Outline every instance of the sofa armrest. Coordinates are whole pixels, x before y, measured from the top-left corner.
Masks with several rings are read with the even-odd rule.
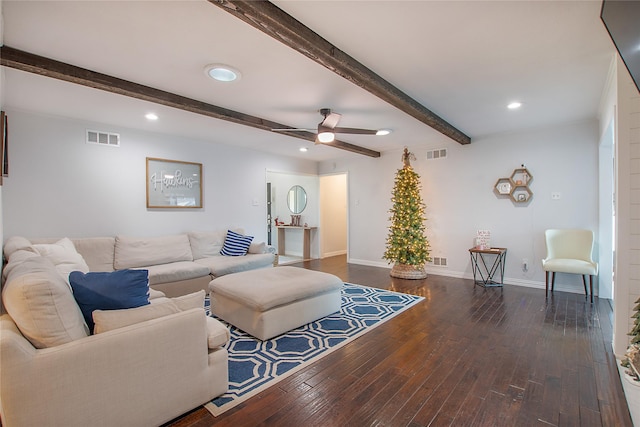
[[[160,424],[169,420],[168,415],[177,410],[174,417],[214,397],[207,394],[207,382],[211,382],[210,357],[207,346],[206,314],[200,309],[193,309],[81,339],[58,346],[44,349],[35,349],[19,332],[9,316],[2,316],[0,336],[0,353],[2,360],[2,374],[0,380],[0,393],[3,421],[8,425],[46,425],[54,420],[56,425],[144,425]],[[194,404],[194,395],[198,402]]]

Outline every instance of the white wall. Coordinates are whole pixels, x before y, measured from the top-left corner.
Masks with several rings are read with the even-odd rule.
[[[426,204],[427,234],[431,247],[431,256],[447,257],[448,267],[427,266],[430,273],[460,277],[472,277],[468,250],[478,229],[489,229],[492,234],[492,245],[507,247],[505,283],[544,287],[544,276],[540,261],[545,255],[544,230],[548,228],[590,228],[598,235],[598,129],[596,120],[560,125],[555,128],[478,138],[467,146],[451,143],[447,145],[448,157],[444,159],[426,160],[426,149],[408,148],[418,157],[412,164],[421,177],[423,199]],[[349,171],[349,256],[351,262],[372,265],[387,266],[382,257],[385,249],[391,194],[396,170],[402,167],[401,152],[397,151],[375,159],[361,159],[325,162],[320,164],[320,173]],[[532,175],[531,188],[534,196],[528,204],[515,204],[494,192],[493,187],[499,177],[507,177],[524,162]],[[580,276],[557,274],[556,289],[584,292]],[[523,257],[529,260],[529,271],[523,272],[521,266]],[[561,192],[561,200],[551,200],[551,192]]]
[[[316,162],[280,157],[217,143],[184,138],[10,110],[10,143],[9,147],[10,177],[5,179],[3,189],[4,236],[21,235],[28,237],[76,237],[124,234],[136,236],[152,236],[194,230],[210,230],[233,226],[242,227],[259,241],[266,240],[266,204],[265,175],[267,168],[300,173],[318,174]],[[203,209],[147,209],[145,179],[146,156],[203,163]],[[121,148],[85,144],[86,128],[121,134]]]

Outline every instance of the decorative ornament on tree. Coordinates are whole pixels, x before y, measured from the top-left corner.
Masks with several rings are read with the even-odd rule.
[[[392,277],[407,279],[422,279],[428,277],[423,265],[430,260],[429,253],[429,244],[425,235],[425,224],[426,219],[424,215],[425,207],[420,195],[420,177],[411,166],[410,161],[417,158],[405,148],[402,156],[403,168],[397,171],[392,196],[392,204],[389,231],[387,239],[387,247],[383,258],[395,264],[390,273]]]

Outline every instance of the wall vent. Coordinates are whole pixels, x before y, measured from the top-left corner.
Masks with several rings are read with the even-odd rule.
[[[439,266],[446,267],[447,265],[447,258],[441,257],[432,257],[432,259],[431,263],[435,266]]]
[[[120,145],[120,134],[92,130],[86,129],[86,143],[91,144],[95,144],[108,146],[119,147]]]
[[[439,149],[431,150],[427,151],[427,157],[426,155],[427,160],[431,160],[435,159],[446,158],[447,156],[447,150],[448,149],[444,148],[443,149]]]

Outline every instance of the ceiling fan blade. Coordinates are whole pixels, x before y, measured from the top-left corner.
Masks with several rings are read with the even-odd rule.
[[[326,115],[324,119],[320,124],[321,126],[331,128],[335,128],[339,121],[341,117],[341,115],[337,113],[330,112],[330,113]]]
[[[276,132],[281,131],[279,132],[290,131],[299,131],[316,132],[316,129],[304,128],[275,128],[270,130]]]
[[[375,130],[363,129],[354,128],[336,127],[332,130],[336,133],[351,134],[359,134],[374,135],[379,131]]]

